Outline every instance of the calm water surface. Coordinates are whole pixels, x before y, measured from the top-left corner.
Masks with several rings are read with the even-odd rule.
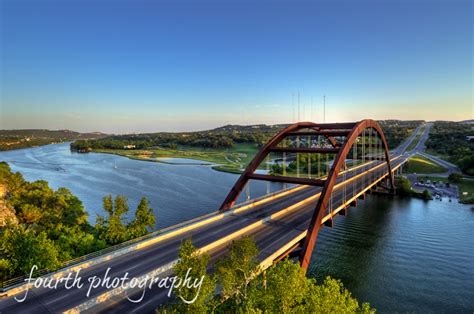
[[[47,180],[52,188],[67,187],[80,198],[89,214],[89,220],[94,223],[97,214],[103,214],[102,205],[102,200],[104,196],[110,193],[114,195],[120,194],[128,197],[130,206],[129,215],[132,217],[141,197],[147,197],[157,217],[156,227],[161,228],[217,210],[237,178],[237,175],[215,171],[208,165],[195,165],[189,164],[190,160],[184,159],[178,159],[172,160],[186,164],[174,165],[156,162],[134,160],[110,154],[98,154],[94,153],[84,154],[71,152],[68,143],[12,151],[0,152],[0,161],[8,161],[13,171],[20,171],[27,180]],[[267,182],[253,182],[250,192],[251,197],[264,195],[267,191]],[[269,186],[271,192],[281,189],[281,184],[276,183]],[[246,196],[244,192],[239,201],[245,200]]]
[[[337,217],[334,228],[324,228],[320,233],[309,273],[320,281],[328,275],[341,279],[344,283],[360,301],[368,301],[381,312],[474,312],[474,210],[470,207],[445,200],[425,202],[417,199],[403,199],[371,196],[356,208],[351,208],[348,217]],[[46,179],[54,189],[64,185],[81,199],[89,213],[91,222],[95,221],[95,214],[102,214],[101,203],[102,197],[108,193],[128,195],[132,215],[140,197],[147,196],[157,216],[157,229],[216,210],[238,176],[212,170],[209,166],[193,165],[170,165],[159,163],[138,161],[108,154],[78,154],[70,152],[68,143],[29,149],[6,152],[0,152],[0,160],[9,162],[13,170],[21,172],[27,180]],[[266,182],[255,183],[251,190],[252,197],[264,194],[267,190]],[[281,185],[272,185],[271,190],[279,189]]]
[[[370,196],[356,208],[351,208],[348,217],[337,217],[333,228],[325,228],[320,232],[309,272],[320,281],[327,275],[341,279],[347,288],[360,300],[369,302],[381,312],[446,312],[450,313],[465,312],[474,313],[474,209],[469,206],[447,201],[425,201],[414,199],[389,198],[381,196]]]

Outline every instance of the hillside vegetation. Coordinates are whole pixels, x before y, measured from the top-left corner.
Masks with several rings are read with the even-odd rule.
[[[70,145],[72,149],[122,149],[130,144],[132,149],[168,148],[173,149],[180,147],[213,148],[230,148],[239,143],[251,143],[260,146],[266,143],[269,138],[288,125],[282,124],[280,125],[255,125],[247,126],[229,125],[211,130],[195,132],[183,132],[171,133],[167,132],[138,134],[118,135],[110,136],[95,140],[78,140]],[[423,121],[412,121],[384,120],[379,122],[384,132],[390,148],[396,147],[405,139],[409,137],[416,128]]]
[[[429,152],[439,155],[442,158],[457,165],[465,174],[474,175],[474,140],[468,140],[468,136],[474,136],[474,125],[470,124],[453,122],[448,122],[436,121],[431,129],[428,140],[426,142],[426,146]]]
[[[207,131],[169,133],[165,132],[155,133],[119,135],[111,136],[95,140],[78,140],[71,144],[71,149],[80,152],[88,152],[92,151],[106,153],[111,153],[134,159],[153,161],[162,161],[161,158],[187,158],[205,161],[216,164],[213,169],[229,172],[239,173],[252,159],[258,151],[270,138],[287,125],[258,125],[246,126],[230,125]],[[423,121],[411,121],[386,120],[379,121],[383,129],[390,148],[394,148],[404,142]],[[271,169],[276,173],[280,169]],[[318,169],[312,169],[314,174]],[[305,168],[300,171],[307,172]],[[317,163],[313,162],[313,168]]]
[[[183,241],[180,248],[178,263],[174,267],[174,273],[181,279],[188,277],[195,278],[202,278],[201,287],[181,286],[176,292],[177,299],[158,308],[156,313],[375,313],[375,309],[371,308],[369,303],[359,303],[343,285],[341,281],[327,277],[323,282],[316,284],[315,279],[307,277],[305,271],[297,264],[287,259],[279,262],[264,271],[260,267],[260,263],[258,259],[259,249],[252,237],[245,236],[231,242],[228,246],[228,253],[219,257],[215,265],[209,266],[210,256],[206,253],[200,254],[190,239]],[[182,300],[190,300],[195,298],[193,303],[187,304]]]
[[[0,130],[0,151],[31,147],[63,142],[72,141],[80,139],[97,139],[106,136],[105,134],[97,132],[93,133],[81,133],[68,130],[55,130],[33,129],[25,129],[21,130]]]
[[[148,207],[148,202],[143,197],[135,213],[135,219],[125,224],[124,217],[128,211],[127,199],[122,196],[116,196],[113,200],[111,195],[105,197],[103,206],[106,216],[97,216],[97,223],[94,227],[88,223],[88,215],[81,201],[66,188],[51,189],[46,181],[41,180],[33,182],[26,181],[19,172],[13,173],[6,162],[0,162],[0,210],[2,210],[0,230],[0,288],[5,280],[15,277],[28,274],[34,264],[40,269],[55,270],[62,267],[64,263],[72,259],[145,234],[155,227],[155,219],[152,209]]]

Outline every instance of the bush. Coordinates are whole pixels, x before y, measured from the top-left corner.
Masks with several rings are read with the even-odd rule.
[[[426,200],[431,200],[432,198],[431,194],[426,188],[422,193],[422,198]]]
[[[295,313],[375,313],[368,303],[360,304],[343,285],[341,281],[327,277],[322,284],[316,285],[315,279],[306,277],[304,270],[298,265],[287,259],[282,261],[260,273],[258,267],[258,250],[253,240],[248,236],[232,242],[229,248],[229,254],[217,263],[217,273],[214,278],[205,273],[209,256],[205,254],[199,255],[189,240],[183,242],[179,253],[180,261],[175,267],[175,273],[180,277],[184,276],[189,267],[193,267],[193,277],[206,276],[205,282],[195,304],[174,304],[159,308],[157,312],[170,313]],[[188,298],[195,295],[195,291],[184,290],[177,291],[178,296]],[[218,295],[213,296],[216,291],[216,284],[221,287]]]
[[[461,183],[462,181],[462,175],[459,173],[452,173],[448,176],[448,180],[453,183]]]

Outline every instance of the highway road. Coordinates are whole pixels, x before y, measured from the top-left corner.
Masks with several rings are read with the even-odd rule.
[[[261,253],[258,259],[263,260],[281,247],[285,243],[290,241],[307,228],[314,210],[317,201],[317,197],[314,201],[278,219],[272,220],[258,228],[246,234],[254,238]],[[90,311],[97,312],[118,313],[129,312],[152,313],[159,305],[167,301],[166,291],[157,289],[144,296],[143,301],[136,305],[125,299],[113,299],[98,306]],[[368,181],[364,182],[364,177],[355,182],[356,189],[352,191],[352,187],[348,187],[346,191],[346,200],[360,191],[366,186]],[[335,208],[343,203],[343,188],[339,188],[333,195],[333,204]],[[210,263],[212,272],[212,265],[218,257],[224,255],[227,249],[223,247],[210,252],[211,258]],[[142,291],[136,291],[138,292],[129,294],[130,298],[137,299],[141,296]],[[402,160],[395,161],[394,165],[398,165]],[[380,171],[386,171],[385,167]]]
[[[269,256],[303,231],[306,230],[317,200],[314,196],[320,191],[321,187],[306,187],[284,197],[259,205],[247,210],[227,216],[221,219],[143,248],[112,259],[94,266],[81,270],[81,277],[85,280],[94,276],[103,277],[108,267],[110,268],[109,277],[122,277],[127,271],[130,277],[138,277],[176,260],[180,244],[183,239],[191,237],[194,245],[198,247],[203,247],[244,228],[286,208],[298,202],[313,197],[313,200],[275,219],[270,219],[249,230],[245,234],[253,236],[261,253],[259,257],[262,260]],[[87,288],[79,289],[74,288],[69,290],[60,284],[57,289],[41,288],[34,288],[29,291],[28,296],[24,302],[19,303],[11,296],[0,301],[0,313],[27,313],[62,312],[100,295],[106,291],[106,287],[99,287],[91,291],[90,298],[86,297]],[[145,299],[137,305],[125,299],[123,295],[115,297],[91,309],[92,312],[105,311],[110,312],[127,311],[153,312],[159,304],[167,301],[166,291],[159,291],[155,289],[145,294]],[[372,182],[373,178],[386,172],[386,165],[377,160],[380,165],[376,171],[368,172],[363,166],[346,174],[346,180],[357,175],[349,184],[339,186],[334,190],[332,203],[334,209],[352,195],[356,194]],[[209,251],[211,258],[210,268],[216,259],[227,251],[227,242]],[[405,161],[408,155],[404,154],[392,162],[392,168]],[[343,175],[338,178],[339,183],[345,179]],[[404,143],[405,148],[410,144]],[[23,297],[23,292],[18,295]],[[138,290],[137,295],[142,293]]]
[[[432,123],[426,123],[422,134],[421,135],[417,144],[413,150],[408,153],[410,153],[415,154],[424,151],[426,147],[425,148],[425,144],[429,136],[429,133],[432,126]]]
[[[425,144],[429,137],[429,133],[433,123],[428,122],[421,137],[420,138],[418,143],[413,150],[409,152],[412,155],[417,154],[421,155],[426,158],[430,159],[434,162],[439,164],[447,169],[447,173],[444,175],[448,175],[453,172],[462,172],[457,166],[438,157],[432,155],[425,152],[426,147]]]
[[[392,153],[392,156],[401,154],[405,153],[408,147],[412,142],[415,138],[419,132],[423,125],[421,125],[416,128],[407,140],[406,140],[394,150],[390,153]]]

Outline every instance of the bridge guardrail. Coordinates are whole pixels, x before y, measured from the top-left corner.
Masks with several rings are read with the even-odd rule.
[[[83,262],[118,250],[165,233],[178,229],[184,226],[189,225],[208,218],[219,213],[219,211],[215,211],[210,213],[190,219],[174,225],[155,231],[149,233],[143,236],[112,246],[72,259],[62,264],[61,268],[53,271],[48,269],[43,269],[35,271],[31,276],[35,278],[49,274],[53,274],[64,270],[69,267],[77,265]],[[19,286],[24,283],[30,277],[29,276],[20,276],[0,282],[0,291],[4,292],[12,288]],[[243,202],[236,205],[232,208],[234,210],[246,206],[264,199],[296,188],[298,186],[292,186],[249,200]]]
[[[150,239],[159,235],[162,235],[180,228],[206,219],[220,213],[218,210],[210,213],[170,226],[164,228],[147,234],[141,237],[135,238],[119,244],[105,248],[101,250],[87,254],[63,263],[63,265],[58,269],[53,271],[48,269],[44,269],[38,270],[32,274],[32,277],[37,277],[49,274],[54,275],[54,274],[65,270],[66,268],[78,265],[82,262],[105,255],[134,244]],[[270,197],[298,188],[300,185],[290,185],[289,187],[270,193],[261,196],[253,199],[242,202],[234,206],[230,212],[234,212],[240,208]],[[6,280],[0,282],[0,292],[5,292],[11,289],[19,286],[24,283],[29,276],[21,276]]]

